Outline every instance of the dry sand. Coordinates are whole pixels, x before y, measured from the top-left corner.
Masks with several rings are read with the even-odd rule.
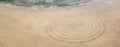
[[[0,47],[120,47],[120,7],[119,0],[115,0],[114,2],[102,3],[98,3],[94,5],[88,5],[80,7],[62,8],[53,8],[42,10],[36,10],[30,9],[23,7],[12,7],[8,6],[0,5]],[[77,34],[74,34],[74,32],[70,33],[73,34],[70,36],[69,34],[64,38],[58,38],[60,37],[64,37],[64,35],[58,35],[56,36],[52,33],[50,32],[54,31],[59,31],[59,30],[57,23],[62,22],[60,23],[61,26],[64,26],[60,31],[63,31],[64,32],[69,30],[70,31],[73,29],[66,26],[72,26],[70,25],[69,24],[70,23],[74,22],[74,21],[76,17],[76,20],[78,16],[78,21],[80,20],[80,22],[82,21],[84,23],[84,21],[87,21],[84,18],[84,16],[91,16],[95,17],[95,19],[90,18],[87,19],[91,21],[85,22],[86,23],[92,22],[94,21],[96,23],[90,23],[88,27],[89,31],[87,32],[95,30],[97,33],[94,34],[90,37],[91,34],[87,34],[85,35],[83,34],[83,38],[84,36],[88,39],[74,39],[72,38],[82,37],[80,36],[73,36]],[[68,25],[61,25],[64,23],[68,23],[68,24]],[[83,18],[80,17],[82,19],[80,19],[79,20],[79,16],[83,16]],[[100,36],[94,37],[92,39],[92,36],[95,36],[98,35]],[[70,19],[69,20],[69,16],[72,16],[72,18]],[[101,21],[97,22],[96,20],[97,19]],[[100,23],[103,26],[99,27]],[[86,31],[84,27],[84,29],[81,31]],[[102,34],[100,35],[98,34],[102,32]],[[49,27],[50,30],[48,30],[48,25]],[[88,37],[86,37],[86,35],[90,36]],[[69,37],[71,37],[71,39],[67,38]],[[77,32],[80,33],[82,34],[81,32]],[[75,41],[78,40],[79,42]],[[71,19],[73,18],[73,21]],[[66,20],[67,18],[68,20],[68,21]],[[92,26],[90,25],[93,24]],[[74,25],[73,26],[77,26],[75,25]],[[56,33],[59,34],[58,32]],[[74,17],[75,15],[75,18]],[[79,24],[78,25],[79,27]],[[54,26],[55,25],[57,26]],[[97,32],[96,30],[97,29]],[[74,40],[71,40],[72,39]],[[88,40],[90,41],[87,41]]]

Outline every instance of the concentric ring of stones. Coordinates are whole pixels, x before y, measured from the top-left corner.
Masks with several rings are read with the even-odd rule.
[[[102,22],[98,19],[92,16],[74,16],[68,15],[70,16],[63,16],[59,17],[56,19],[51,23],[47,25],[47,31],[50,37],[56,40],[62,41],[65,42],[74,42],[72,43],[80,42],[84,42],[96,39],[97,38],[103,33],[104,27]]]

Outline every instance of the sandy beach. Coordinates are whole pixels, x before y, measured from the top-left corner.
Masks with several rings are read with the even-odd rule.
[[[120,10],[120,0],[111,0],[107,2],[100,2],[98,3],[81,6],[67,7],[49,8],[42,10],[43,9],[37,10],[32,8],[22,7],[12,6],[4,5],[0,5],[0,47],[120,47]],[[73,32],[76,31],[76,33],[79,33],[83,35],[77,35]],[[64,32],[66,32],[68,33],[64,34]],[[79,29],[77,26],[80,26]],[[88,33],[88,34],[85,33],[89,32]],[[77,23],[78,25],[76,26]],[[60,32],[61,34],[58,33]],[[66,31],[70,31],[68,32]],[[79,32],[80,31],[82,32]],[[73,33],[70,33],[71,32]],[[95,34],[92,34],[93,33]]]

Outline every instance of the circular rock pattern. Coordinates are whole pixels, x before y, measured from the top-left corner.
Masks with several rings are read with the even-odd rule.
[[[90,16],[74,16],[68,15],[70,16],[62,16],[56,19],[51,23],[47,25],[47,31],[50,37],[51,36],[53,39],[66,42],[74,42],[72,43],[80,42],[84,42],[89,41],[95,39],[100,36],[103,32],[104,27],[101,21],[98,19],[94,17]]]

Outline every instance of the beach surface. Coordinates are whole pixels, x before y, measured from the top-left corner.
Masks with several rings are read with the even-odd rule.
[[[101,1],[101,2],[96,3],[82,6],[64,7],[53,8],[39,9],[23,7],[12,6],[8,5],[0,5],[0,47],[120,47],[120,0],[111,0],[104,2]],[[82,29],[83,32],[77,32],[80,33],[85,36],[83,36],[79,35],[75,36],[74,32],[70,31],[73,29],[73,26],[71,29],[71,25],[76,26],[76,24],[76,23],[80,23],[78,22],[76,22],[75,21],[75,25],[72,25],[74,24],[74,20],[78,21],[79,21],[82,23],[88,23],[88,26],[84,27],[85,25],[81,28],[76,29],[75,31],[79,31],[79,29]],[[88,34],[88,36],[81,33],[87,33],[83,31],[91,31],[91,33],[94,29],[96,33],[91,35],[92,34]],[[72,33],[68,33],[68,35],[64,34],[62,35],[57,32],[59,31],[65,32],[69,31],[73,32]],[[86,37],[82,39],[76,39],[80,37]],[[82,26],[81,24],[78,24],[77,26]],[[61,29],[61,26],[65,26],[63,27]],[[73,22],[73,24],[71,24],[68,23],[72,23]],[[86,16],[90,16],[91,17],[88,17]],[[56,34],[52,33],[55,32]],[[81,19],[79,19],[80,16]],[[73,39],[70,39],[71,37]],[[77,19],[78,16],[78,20]],[[88,18],[88,22],[87,21]],[[93,23],[89,23],[91,22]],[[68,27],[69,25],[70,27]],[[69,36],[70,38],[68,38]],[[87,19],[84,19],[85,18]],[[66,20],[67,19],[69,20]],[[73,35],[70,35],[71,34]],[[89,36],[90,35],[92,36]]]

